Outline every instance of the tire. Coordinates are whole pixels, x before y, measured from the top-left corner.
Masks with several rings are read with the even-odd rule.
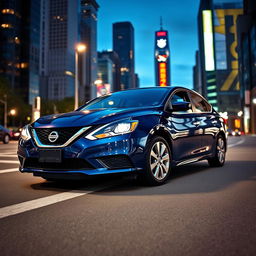
[[[9,135],[5,134],[3,138],[3,142],[4,144],[8,144],[10,139]]]
[[[164,184],[168,178],[170,174],[171,170],[171,152],[170,147],[166,140],[162,137],[160,136],[156,136],[151,139],[148,143],[146,153],[146,162],[142,177],[144,181],[146,184],[155,186]]]
[[[208,159],[208,162],[211,167],[219,167],[223,166],[225,162],[226,152],[226,145],[225,140],[223,136],[224,135],[218,135],[216,142],[215,151],[215,156],[212,158]]]

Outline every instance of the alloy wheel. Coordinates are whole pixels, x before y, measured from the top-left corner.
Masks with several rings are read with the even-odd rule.
[[[223,137],[219,137],[218,139],[217,146],[217,154],[219,162],[222,163],[225,161],[225,144],[223,139],[221,138]]]
[[[152,147],[151,149],[150,156],[150,168],[153,175],[156,180],[160,181],[164,179],[168,174],[169,172],[170,160],[170,156],[166,145],[161,141],[157,141]]]
[[[9,137],[10,136],[6,135],[4,137],[4,144],[8,144],[9,142]]]

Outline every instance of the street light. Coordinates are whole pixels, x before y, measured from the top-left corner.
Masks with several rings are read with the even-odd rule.
[[[10,114],[12,117],[12,126],[14,126],[14,118],[17,113],[16,109],[12,109],[10,110]]]
[[[79,105],[78,94],[79,89],[78,74],[78,57],[79,53],[82,53],[86,51],[86,45],[81,43],[80,43],[76,45],[75,52],[75,98],[74,109],[77,109]]]
[[[256,98],[253,98],[252,100],[253,104],[256,104]]]
[[[13,116],[17,115],[16,114],[16,109],[11,109],[10,111],[10,115]]]

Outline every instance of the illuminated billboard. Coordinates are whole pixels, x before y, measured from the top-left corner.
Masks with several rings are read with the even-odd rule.
[[[214,53],[213,31],[212,20],[212,11],[210,10],[203,10],[202,14],[203,18],[203,29],[204,45],[205,65],[205,70],[208,71],[213,71],[215,70]]]
[[[170,84],[170,54],[168,36],[168,32],[164,30],[160,30],[155,33],[155,68],[156,86],[169,86]]]
[[[109,94],[111,91],[110,86],[111,88],[110,84],[106,84],[100,83],[96,85],[97,87],[97,97],[103,96]]]
[[[216,59],[216,69],[221,71],[221,75],[219,75],[219,87],[220,91],[240,91],[240,85],[238,77],[238,64],[237,41],[237,31],[236,27],[237,17],[243,13],[243,9],[215,9],[214,14],[214,23],[215,43],[216,47],[215,51]]]

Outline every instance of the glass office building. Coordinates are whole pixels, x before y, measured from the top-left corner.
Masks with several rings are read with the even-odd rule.
[[[255,0],[244,0],[244,15],[239,16],[237,29],[238,35],[238,45],[239,67],[239,79],[241,86],[241,95],[243,110],[244,129],[246,133],[251,133],[256,134],[256,7]]]
[[[40,38],[40,8],[41,0],[15,0],[11,1],[5,0],[1,0],[0,3],[0,75],[7,79],[11,88],[19,95],[21,95],[26,103],[32,104],[35,97],[39,96],[39,60]]]
[[[243,4],[242,0],[201,0],[198,16],[199,48],[201,71],[202,91],[204,95],[214,107],[214,108],[220,112],[227,112],[229,119],[229,127],[234,129],[236,128],[240,129],[241,125],[239,121],[235,121],[238,119],[238,112],[241,111],[240,88],[240,83],[238,77],[238,64],[237,41],[237,32],[236,28],[237,24],[237,19],[239,15],[243,14]]]
[[[120,59],[121,67],[121,89],[135,88],[135,71],[134,48],[134,30],[133,25],[129,22],[119,22],[113,24],[113,49],[118,55]]]

